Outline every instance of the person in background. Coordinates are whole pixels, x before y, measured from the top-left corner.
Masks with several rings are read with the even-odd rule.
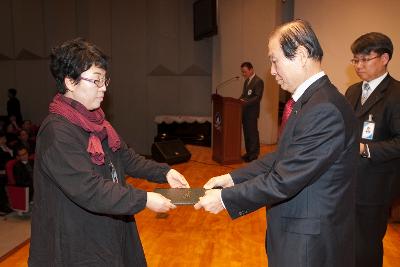
[[[31,120],[27,120],[27,119],[23,121],[21,125],[21,129],[26,131],[30,137],[34,139],[36,135],[35,125],[33,125]]]
[[[22,146],[27,149],[29,154],[31,155],[35,153],[35,143],[33,139],[31,139],[27,131],[25,130],[20,130],[19,133],[18,137],[18,141],[15,147],[17,149]],[[14,154],[17,155],[17,153]]]
[[[35,195],[32,214],[31,239],[28,265],[32,267],[55,266],[146,266],[146,260],[133,215],[147,208],[155,212],[166,212],[175,207],[170,200],[157,193],[145,191],[128,185],[125,180],[126,175],[160,183],[167,183],[174,188],[190,186],[181,174],[167,165],[148,160],[138,154],[125,143],[105,117],[104,113],[100,107],[110,82],[108,74],[108,57],[95,45],[81,38],[77,38],[63,43],[53,48],[50,57],[50,70],[55,80],[58,92],[50,103],[48,116],[42,123],[37,136],[34,175],[34,185]]]
[[[258,126],[258,121],[260,110],[260,103],[262,98],[264,87],[264,83],[262,79],[255,74],[252,64],[249,62],[245,62],[241,64],[241,69],[242,75],[245,79],[242,93],[239,99],[242,101],[242,122],[245,145],[246,153],[241,157],[245,162],[249,162],[253,160],[257,159],[260,152],[260,146]]]
[[[8,117],[6,116],[0,116],[0,131],[3,131],[4,133],[8,119]]]
[[[21,128],[17,119],[17,116],[15,115],[10,115],[9,118],[9,125],[10,123],[13,127],[15,132],[18,133],[21,129]]]
[[[33,176],[34,160],[29,158],[29,153],[27,148],[22,145],[19,145],[16,149],[16,157],[17,161],[14,166],[13,168],[13,172],[16,186],[25,187],[29,187],[29,200],[33,202]]]
[[[9,119],[11,116],[15,116],[18,123],[21,123],[22,121],[22,117],[20,105],[20,102],[16,96],[17,95],[17,91],[15,88],[11,88],[9,89],[8,90],[8,95],[9,99],[7,102],[7,112]]]
[[[351,61],[357,74],[362,81],[350,86],[345,94],[352,106],[358,119],[359,131],[358,135],[361,140],[359,147],[359,156],[357,161],[356,200],[356,267],[383,266],[383,245],[382,241],[385,235],[390,212],[390,207],[395,194],[399,192],[400,184],[399,168],[400,164],[400,82],[394,79],[388,72],[388,65],[393,53],[393,44],[389,37],[379,32],[370,32],[357,38],[350,47],[354,57]]]
[[[20,129],[16,121],[16,117],[13,115],[9,117],[8,125],[7,123],[5,129],[7,140],[7,144],[10,148],[14,148],[18,141],[18,136]]]
[[[6,164],[9,160],[13,159],[13,152],[7,145],[7,141],[5,133],[2,131],[0,131],[0,214],[3,215],[8,213],[12,211],[9,207],[8,202],[8,198],[6,193],[5,186],[7,185],[8,181],[5,168]]]
[[[291,93],[292,97],[287,104],[284,113],[289,113],[275,152],[268,154],[244,167],[227,174],[211,178],[203,187],[209,189],[195,206],[196,210],[202,208],[212,213],[217,213],[225,208],[232,218],[238,218],[268,205],[266,246],[269,267],[291,267],[298,266],[321,267],[354,266],[354,186],[356,171],[353,165],[358,156],[357,124],[353,110],[345,98],[330,81],[321,68],[323,51],[315,34],[310,25],[302,20],[295,20],[279,27],[272,33],[268,44],[271,72],[282,89]],[[224,189],[210,189],[219,186]]]

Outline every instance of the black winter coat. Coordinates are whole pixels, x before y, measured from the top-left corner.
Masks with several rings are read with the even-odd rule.
[[[32,233],[28,265],[33,267],[60,266],[70,267],[79,266],[92,267],[107,266],[146,266],[146,261],[133,214],[137,213],[144,209],[147,201],[147,195],[145,191],[134,188],[125,182],[125,175],[136,177],[143,177],[154,182],[166,182],[166,173],[170,170],[169,166],[145,159],[130,149],[121,139],[121,148],[115,152],[110,149],[106,138],[102,143],[105,154],[105,164],[100,166],[93,164],[87,151],[89,134],[81,128],[72,124],[62,116],[51,114],[43,122],[38,134],[34,175],[34,186],[35,194],[32,218]],[[118,183],[113,182],[111,175],[111,161],[118,176]]]

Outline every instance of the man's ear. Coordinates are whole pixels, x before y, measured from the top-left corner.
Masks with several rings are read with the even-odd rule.
[[[303,67],[305,65],[309,56],[307,49],[303,46],[299,46],[297,49],[296,54],[299,58],[300,61]]]
[[[385,53],[381,55],[381,61],[382,59],[385,66],[386,64],[386,67],[390,59],[389,58],[389,54],[387,53]]]
[[[68,77],[65,77],[64,80],[65,85],[67,90],[72,91],[74,91],[74,89],[76,85],[75,86],[75,81],[72,79]]]

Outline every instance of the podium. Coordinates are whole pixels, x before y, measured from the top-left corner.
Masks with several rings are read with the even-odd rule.
[[[212,94],[213,106],[213,114],[212,145],[212,159],[217,162],[223,164],[233,164],[242,162],[241,155],[241,135],[242,105],[240,100],[230,97],[224,97],[217,94]]]

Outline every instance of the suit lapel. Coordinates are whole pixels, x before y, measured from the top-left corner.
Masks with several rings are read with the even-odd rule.
[[[282,150],[285,145],[281,145],[281,142],[286,143],[288,142],[286,141],[291,139],[292,129],[296,120],[298,114],[304,104],[306,104],[313,94],[321,88],[327,83],[331,83],[327,75],[324,75],[308,87],[303,94],[294,105],[291,113],[287,121],[281,137],[279,138],[278,151],[278,155]]]
[[[323,76],[313,83],[307,88],[303,94],[298,100],[295,105],[295,110],[296,106],[298,111],[310,98],[313,94],[323,86],[323,84],[328,83],[330,82],[329,78],[325,75]]]
[[[311,96],[325,84],[330,82],[329,78],[325,75],[324,75],[308,87],[300,98],[296,102],[294,106],[286,124],[285,128],[288,128],[293,122],[293,121],[302,107],[311,97]]]
[[[390,82],[391,78],[388,74],[385,78],[371,94],[366,101],[356,113],[356,117],[361,117],[365,115],[368,111],[369,112],[372,107],[384,97],[384,93],[387,89]]]
[[[349,102],[355,111],[357,105],[361,100],[360,101],[361,96],[362,86],[362,82],[355,85],[354,84],[355,88],[354,92],[351,93],[347,95],[347,98]]]
[[[252,87],[254,83],[254,81],[256,77],[255,75],[251,80],[249,84],[248,82],[246,87],[247,89],[252,88]]]
[[[243,85],[242,97],[243,96],[244,98],[247,94],[247,91],[248,79],[246,79]]]

